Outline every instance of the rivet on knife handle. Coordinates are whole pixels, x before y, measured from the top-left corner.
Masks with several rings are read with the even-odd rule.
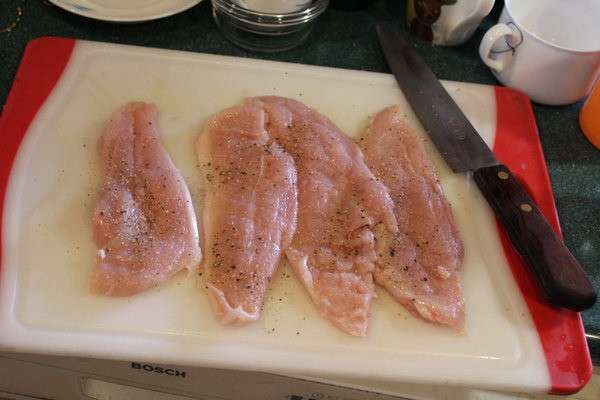
[[[544,297],[553,305],[577,311],[582,311],[594,305],[597,295],[586,274],[575,258],[554,231],[521,184],[513,176],[509,169],[503,165],[479,168],[473,174],[474,179],[482,193],[507,231],[513,245],[536,276]]]

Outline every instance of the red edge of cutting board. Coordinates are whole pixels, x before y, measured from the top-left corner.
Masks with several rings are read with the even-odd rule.
[[[550,392],[554,394],[570,394],[582,388],[591,378],[593,368],[580,314],[570,311],[553,308],[543,301],[532,276],[512,246],[503,228],[498,224],[498,232],[508,261],[515,279],[521,291],[538,332],[547,363],[551,385]],[[520,177],[543,213],[558,234],[562,237],[550,182],[530,100],[522,93],[503,87],[495,87],[497,118],[495,141],[493,149],[499,159]]]
[[[30,41],[26,48],[5,105],[0,116],[0,167],[0,269],[2,265],[2,250],[3,246],[2,227],[5,197],[13,162],[21,142],[35,116],[42,106],[58,81],[70,59],[76,40],[72,39],[53,37],[44,37]]]
[[[544,303],[536,288],[532,277],[512,247],[502,227],[498,224],[498,230],[507,259],[530,312],[539,335],[547,363],[551,385],[549,392],[557,394],[566,394],[576,392],[588,382],[592,373],[592,365],[581,319],[578,313],[555,309]],[[18,70],[0,120],[0,140],[3,150],[0,160],[0,205],[3,205],[12,165],[20,144],[32,121],[58,81],[70,59],[76,40],[56,37],[42,37],[29,42]],[[495,87],[497,110],[497,123],[494,150],[500,160],[516,172],[525,183],[542,211],[559,234],[560,229],[551,187],[530,101],[525,95],[507,88]],[[0,206],[0,223],[4,207]],[[0,261],[2,258],[2,246],[0,246]],[[0,244],[2,239],[0,230]]]

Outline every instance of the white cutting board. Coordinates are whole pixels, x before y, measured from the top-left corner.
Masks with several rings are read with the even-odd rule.
[[[546,391],[550,385],[546,364],[536,330],[503,255],[493,216],[477,190],[463,176],[452,174],[431,147],[431,151],[466,248],[463,280],[467,312],[465,335],[415,319],[382,290],[377,291],[367,338],[350,337],[334,328],[317,314],[308,296],[288,267],[283,265],[268,294],[261,320],[245,327],[223,327],[214,320],[204,290],[198,286],[195,277],[181,273],[162,286],[131,298],[110,298],[93,295],[87,288],[94,257],[90,220],[100,179],[96,142],[108,118],[120,105],[136,99],[158,104],[164,144],[189,185],[199,215],[200,172],[195,159],[194,144],[206,117],[249,96],[273,94],[297,99],[329,116],[341,129],[356,138],[367,125],[369,117],[386,106],[398,103],[405,108],[408,120],[423,133],[391,75],[78,41],[61,79],[28,130],[14,164],[5,204],[3,256],[0,295],[0,348],[8,350],[239,369],[247,369],[348,382],[393,393],[396,382],[451,384],[525,391]],[[488,86],[446,82],[446,87],[488,144],[493,143],[496,122],[494,90]]]

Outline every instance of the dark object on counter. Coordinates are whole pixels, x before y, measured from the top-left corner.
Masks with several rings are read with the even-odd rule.
[[[428,41],[433,41],[433,34],[432,25],[437,21],[441,14],[441,6],[446,3],[441,0],[407,0],[407,10],[406,10],[409,27],[412,33]]]
[[[444,88],[431,70],[414,50],[402,38],[396,29],[388,25],[378,24],[377,31],[387,62],[415,113],[438,150],[451,169],[456,173],[472,172],[475,182],[506,230],[514,247],[530,268],[543,295],[550,304],[576,311],[588,309],[595,304],[597,295],[585,272],[552,228],[523,187],[507,167],[501,164]]]
[[[451,6],[456,4],[457,0],[406,0],[406,11],[407,19],[411,32],[425,40],[432,41],[434,37],[432,25],[438,20],[442,12],[442,6]]]
[[[351,11],[356,11],[367,7],[372,4],[374,0],[333,0],[330,2],[330,6],[337,9]]]

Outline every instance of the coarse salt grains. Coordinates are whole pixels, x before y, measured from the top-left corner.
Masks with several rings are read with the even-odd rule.
[[[291,13],[303,10],[311,4],[312,0],[235,0],[239,5],[247,9],[259,12],[279,14]]]

